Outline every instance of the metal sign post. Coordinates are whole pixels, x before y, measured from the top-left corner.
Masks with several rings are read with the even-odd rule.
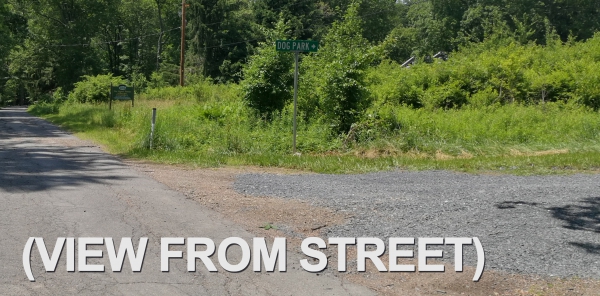
[[[154,135],[156,120],[156,108],[153,108],[152,111],[151,128],[151,132],[149,142],[149,146],[151,150],[153,147],[153,143]]]
[[[299,52],[295,52],[295,65],[294,86],[294,103],[293,124],[293,152],[295,155],[296,151],[296,147],[297,127],[297,106],[298,86],[298,82],[299,68],[298,64],[299,58]]]
[[[295,62],[294,85],[294,103],[293,126],[293,154],[296,154],[297,123],[297,107],[298,87],[299,65],[299,52],[317,52],[319,47],[319,42],[310,40],[276,40],[276,50],[282,52],[294,52],[295,56]]]
[[[110,95],[109,102],[109,110],[112,110],[112,106],[113,94],[113,85],[111,81]]]

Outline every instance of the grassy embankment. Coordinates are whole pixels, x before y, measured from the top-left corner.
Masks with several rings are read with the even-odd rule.
[[[392,169],[445,169],[475,172],[489,171],[522,174],[545,174],[600,170],[600,77],[597,70],[600,66],[600,33],[588,41],[563,43],[557,40],[549,41],[546,46],[494,40],[466,47],[453,54],[447,62],[421,63],[404,70],[397,64],[386,62],[350,71],[352,75],[331,80],[325,75],[318,75],[325,66],[318,63],[307,63],[308,71],[315,75],[304,75],[300,87],[300,116],[298,146],[301,156],[291,156],[291,103],[286,101],[284,110],[271,115],[272,120],[264,120],[243,101],[243,92],[238,85],[214,85],[205,81],[195,82],[184,88],[170,87],[148,90],[137,99],[135,109],[125,103],[116,103],[113,111],[109,111],[106,105],[72,103],[101,101],[105,96],[87,97],[86,93],[94,89],[106,89],[90,82],[78,85],[80,97],[73,95],[66,103],[34,106],[30,111],[85,137],[100,142],[111,152],[126,156],[168,163],[189,163],[200,166],[243,165],[278,166],[324,172],[363,172]],[[361,84],[367,91],[360,104],[349,105],[345,86]],[[159,109],[154,149],[147,149],[152,107]],[[340,117],[356,118],[349,132],[340,132]],[[330,81],[344,81],[333,88]]]
[[[112,153],[164,163],[184,163],[204,167],[235,165],[275,166],[329,173],[351,173],[395,169],[443,169],[473,172],[504,172],[514,174],[552,174],[585,171],[596,171],[600,169],[600,113],[574,104],[550,103],[528,106],[513,104],[445,110],[416,109],[399,106],[382,110],[387,118],[393,116],[397,127],[383,131],[366,119],[358,137],[333,136],[328,125],[314,120],[309,124],[304,121],[299,122],[298,146],[302,156],[291,156],[291,116],[288,107],[271,122],[262,120],[246,107],[236,86],[200,83],[184,88],[166,88],[148,91],[137,99],[135,109],[127,103],[115,103],[111,112],[106,105],[67,103],[60,105],[35,105],[29,111],[58,124],[84,138],[96,141]],[[153,107],[159,109],[153,150],[148,149],[151,111]]]

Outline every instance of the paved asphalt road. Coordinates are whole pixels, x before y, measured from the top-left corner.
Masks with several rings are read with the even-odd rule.
[[[98,148],[85,143],[40,119],[28,115],[24,108],[7,108],[0,111],[0,295],[55,295],[64,294],[139,295],[311,295],[368,295],[372,291],[342,281],[330,274],[316,275],[301,271],[297,260],[298,254],[288,254],[288,272],[270,274],[247,271],[236,273],[218,272],[209,274],[198,261],[198,272],[187,272],[184,259],[171,260],[171,272],[160,272],[160,237],[209,237],[218,242],[226,237],[238,236],[250,241],[251,234],[195,202],[128,167],[114,157],[104,153]],[[23,266],[23,249],[29,237],[43,237],[51,253],[58,237],[111,237],[119,241],[123,237],[132,237],[136,247],[140,237],[148,237],[149,241],[142,272],[133,273],[127,259],[121,272],[66,272],[66,246],[55,273],[44,272],[37,246],[33,247],[31,259],[35,282],[28,281]],[[89,248],[104,250],[104,258],[87,259],[89,264],[103,264],[110,271],[110,265],[105,246],[93,246]],[[237,248],[230,248],[231,258],[238,258],[240,253]],[[172,250],[184,250],[184,246],[175,246]]]

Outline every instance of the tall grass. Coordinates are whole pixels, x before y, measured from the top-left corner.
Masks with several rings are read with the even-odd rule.
[[[240,86],[233,84],[216,84],[200,79],[186,87],[168,87],[149,89],[137,97],[135,109],[127,103],[114,103],[111,111],[106,104],[80,104],[71,99],[64,103],[44,103],[33,106],[30,111],[103,144],[109,151],[126,156],[145,158],[163,162],[186,163],[208,166],[249,164],[307,169],[323,172],[356,172],[396,168],[480,170],[502,170],[527,173],[549,173],[577,170],[598,170],[600,166],[600,79],[598,75],[600,40],[599,34],[586,42],[568,44],[552,43],[544,47],[532,44],[522,45],[513,42],[499,48],[490,48],[488,43],[476,44],[453,53],[447,62],[422,63],[406,69],[392,62],[384,62],[365,70],[365,93],[372,104],[360,108],[338,109],[325,97],[315,99],[313,92],[301,92],[300,103],[304,105],[298,121],[298,149],[303,156],[292,156],[292,106],[288,102],[282,110],[263,116],[244,101]],[[350,112],[353,124],[341,134],[331,111]],[[158,121],[150,150],[150,120],[152,107],[158,109]],[[348,96],[335,96],[340,105]],[[321,64],[315,63],[315,73],[321,73]]]
[[[395,122],[397,129],[392,135],[380,136],[380,140],[389,141],[393,147],[401,151],[416,150],[431,153],[438,151],[454,154],[469,153],[481,155],[501,155],[515,150],[532,151],[555,149],[568,149],[572,151],[581,151],[598,150],[600,146],[600,114],[583,106],[561,103],[548,103],[541,105],[526,106],[515,104],[477,108],[471,107],[447,110],[439,109],[431,110],[402,107],[388,107],[379,109],[380,114],[384,112],[385,120]]]
[[[150,124],[152,108],[157,108],[157,119],[153,141],[153,147],[155,151],[175,152],[208,153],[220,155],[280,153],[285,154],[292,151],[292,110],[290,105],[267,121],[260,117],[241,100],[237,85],[213,85],[205,81],[185,88],[172,87],[150,90],[136,99],[136,105],[134,109],[127,103],[114,103],[112,111],[105,105],[68,102],[62,105],[34,105],[31,110],[32,114],[41,115],[76,132],[103,134],[99,140],[109,147],[120,147],[113,152],[120,153],[137,153],[149,147]],[[322,152],[335,149],[339,140],[332,136],[327,126],[318,122],[308,123],[300,118],[298,125],[298,147],[301,151]],[[112,143],[113,137],[118,143]]]
[[[56,106],[39,104],[32,107],[31,112],[44,117],[84,137],[96,140],[113,153],[168,163],[190,163],[201,166],[244,165],[279,166],[323,172],[362,172],[399,168],[422,169],[452,169],[468,171],[503,170],[513,173],[554,173],[575,170],[597,170],[600,166],[600,113],[575,104],[551,103],[529,106],[514,104],[444,110],[414,109],[410,107],[384,104],[372,109],[356,127],[356,135],[335,135],[330,126],[317,120],[308,121],[299,116],[298,147],[303,156],[291,156],[292,130],[292,108],[288,106],[270,120],[265,120],[246,105],[240,98],[238,85],[215,85],[205,82],[184,88],[174,87],[152,90],[138,97],[135,108],[126,103],[115,103],[110,111],[107,105],[68,103]],[[153,149],[149,150],[151,109],[156,107],[158,114]]]

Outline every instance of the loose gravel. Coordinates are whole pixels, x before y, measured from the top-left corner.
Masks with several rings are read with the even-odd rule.
[[[321,206],[352,215],[347,224],[329,227],[324,230],[326,237],[378,237],[384,239],[391,237],[478,237],[482,243],[486,254],[486,269],[548,276],[600,278],[600,175],[544,176],[514,176],[474,175],[442,171],[410,172],[397,171],[357,175],[297,175],[245,174],[237,176],[233,187],[240,193],[257,196],[269,196],[304,200],[315,206]],[[475,266],[476,258],[474,247],[466,246],[464,255],[466,264]],[[429,249],[444,249],[444,260],[453,261],[453,246],[430,246]]]

